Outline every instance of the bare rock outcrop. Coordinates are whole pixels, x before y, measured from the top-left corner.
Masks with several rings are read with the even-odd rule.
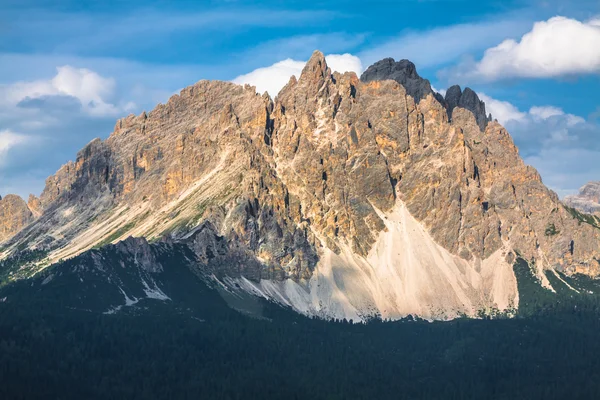
[[[478,95],[471,89],[467,87],[463,92],[459,85],[454,85],[447,89],[444,99],[448,114],[448,119],[452,119],[453,112],[456,107],[460,107],[470,111],[474,116],[481,131],[485,131],[488,122],[492,120],[491,115],[486,115],[485,103],[479,99]]]
[[[33,214],[23,199],[16,195],[9,194],[2,198],[0,196],[0,243],[1,243],[13,236],[33,220]]]
[[[567,196],[563,199],[565,204],[584,213],[593,214],[600,214],[600,182],[589,182],[579,189],[579,194]]]
[[[360,77],[361,81],[367,83],[373,81],[379,81],[389,79],[396,81],[404,87],[408,95],[412,96],[417,103],[432,92],[431,86],[429,81],[419,76],[415,66],[411,61],[404,59],[397,62],[392,58],[386,58],[375,63],[367,68]]]
[[[348,271],[365,275],[365,280],[384,275],[366,274],[379,268],[421,268],[424,264],[410,257],[437,254],[427,265],[453,271],[451,278],[434,269],[415,272],[420,280],[406,289],[415,291],[414,303],[442,304],[431,288],[446,291],[444,301],[456,305],[455,312],[472,312],[475,307],[500,303],[507,308],[513,299],[511,289],[490,300],[487,287],[501,288],[502,279],[514,286],[510,265],[518,255],[541,267],[597,275],[600,269],[600,228],[577,219],[542,182],[537,170],[524,164],[507,130],[485,117],[485,106],[471,89],[450,88],[443,99],[433,93],[428,81],[420,78],[411,62],[386,59],[373,65],[359,78],[353,73],[332,73],[321,52],[314,53],[299,77],[292,77],[275,100],[258,94],[253,87],[224,82],[200,81],[151,111],[119,120],[107,141],[93,141],[49,180],[39,200],[30,202],[42,215],[24,229],[22,224],[7,234],[9,250],[23,245],[50,250],[49,260],[71,257],[88,249],[134,236],[185,242],[203,265],[216,275],[237,276],[256,282],[263,280],[303,282],[319,293],[320,278],[336,282],[331,291],[320,295],[333,299],[357,281],[340,276]],[[349,301],[355,308],[386,307],[392,295]],[[394,248],[394,243],[384,242],[398,237],[413,246],[412,237],[423,237],[431,251],[418,248]],[[338,313],[339,304],[333,304],[332,315],[357,316],[355,309]],[[401,316],[403,297],[393,305]],[[410,224],[414,232],[400,231]],[[385,284],[374,279],[373,287]]]

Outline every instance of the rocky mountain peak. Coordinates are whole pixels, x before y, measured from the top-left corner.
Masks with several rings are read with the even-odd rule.
[[[303,69],[300,79],[307,79],[311,80],[315,78],[318,79],[322,79],[328,75],[328,68],[325,57],[323,53],[317,50],[315,50],[308,61]]]
[[[411,61],[404,59],[397,62],[392,58],[386,58],[373,64],[364,71],[360,78],[364,82],[368,82],[389,79],[394,80],[403,86],[409,95],[413,97],[417,103],[422,99],[432,92],[430,83],[427,79],[421,78],[417,72],[415,65]]]
[[[407,93],[418,103],[424,98],[431,93],[442,104],[447,108],[448,118],[451,121],[454,108],[459,107],[467,109],[473,113],[481,131],[485,131],[488,121],[492,119],[486,115],[485,105],[474,91],[466,87],[464,91],[457,85],[451,86],[447,91],[445,97],[433,92],[429,81],[419,76],[415,64],[408,60],[404,59],[396,62],[393,58],[385,58],[373,64],[365,70],[360,79],[364,82],[379,81],[389,79],[396,81],[404,87]]]
[[[462,91],[460,85],[454,85],[447,89],[444,99],[448,113],[448,117],[451,121],[453,112],[456,107],[460,107],[471,111],[475,117],[478,126],[480,127],[481,131],[485,131],[487,124],[492,118],[486,114],[485,103],[479,99],[478,95],[471,89],[467,87]]]
[[[508,309],[519,301],[512,265],[517,254],[541,268],[596,275],[600,269],[600,228],[579,222],[543,184],[537,172],[524,164],[508,132],[497,122],[482,124],[485,106],[471,89],[450,88],[444,100],[432,94],[430,83],[419,76],[411,62],[385,59],[366,70],[359,81],[354,73],[332,74],[322,53],[315,51],[298,79],[291,79],[274,100],[257,94],[252,87],[217,81],[199,81],[149,112],[121,119],[108,139],[93,141],[49,180],[40,199],[42,216],[5,242],[1,257],[25,247],[47,249],[49,263],[134,236],[153,240],[168,237],[171,243],[186,246],[214,277],[233,280],[250,293],[264,293],[307,314],[358,319],[376,312],[394,318],[409,314],[436,318],[475,313],[482,308]],[[130,240],[119,246],[124,252],[145,257],[148,269],[154,261],[143,254],[144,242]],[[9,209],[29,210],[23,201]]]
[[[19,196],[11,194],[7,194],[4,198],[0,197],[0,243],[11,237],[32,221],[34,217],[24,200]]]
[[[296,87],[295,92],[300,92],[312,98],[316,99],[327,95],[327,85],[332,82],[332,71],[327,65],[325,57],[322,52],[315,50],[303,69],[301,74],[297,81],[291,78],[288,84],[280,93],[291,86]]]

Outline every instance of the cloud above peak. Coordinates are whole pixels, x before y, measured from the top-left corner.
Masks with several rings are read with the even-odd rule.
[[[275,97],[279,92],[288,82],[292,75],[299,77],[306,63],[307,62],[294,60],[289,58],[278,62],[270,66],[256,69],[247,74],[241,75],[232,80],[234,83],[243,84],[249,84],[256,87],[257,92],[262,93],[266,91],[271,97]],[[360,59],[354,55],[348,54],[332,54],[326,56],[326,62],[332,71],[336,71],[341,73],[349,71],[354,72],[359,76],[362,71],[363,67]]]
[[[292,75],[298,76],[305,64],[304,62],[298,61],[289,58],[278,62],[268,67],[258,68],[246,74],[240,75],[233,80],[234,83],[243,84],[249,84],[256,87],[257,92],[262,93],[266,91],[274,98],[279,91],[289,80]]]
[[[508,78],[549,78],[572,75],[596,73],[600,72],[600,19],[595,19],[585,22],[560,16],[556,16],[545,21],[536,22],[530,31],[524,34],[519,40],[507,39],[496,46],[486,50],[480,61],[463,64],[453,71],[452,76],[487,81],[491,81]]]
[[[548,105],[530,107],[528,111],[521,111],[514,105],[508,102],[495,99],[482,93],[478,93],[479,97],[486,103],[486,107],[498,121],[504,125],[511,134],[525,162],[534,166],[541,174],[545,183],[561,196],[576,193],[577,189],[588,181],[597,179],[600,174],[600,166],[597,161],[600,157],[600,144],[597,139],[600,129],[600,125],[592,120],[587,120],[579,116],[567,113],[559,107]]]
[[[22,196],[30,192],[39,193],[43,187],[46,177],[75,155],[77,150],[94,137],[103,137],[111,131],[116,118],[128,113],[133,106],[127,99],[122,97],[124,90],[118,91],[116,80],[102,75],[91,69],[74,67],[68,64],[60,64],[53,72],[34,80],[22,80],[0,85],[0,193],[16,192]],[[127,97],[132,94],[127,90]]]

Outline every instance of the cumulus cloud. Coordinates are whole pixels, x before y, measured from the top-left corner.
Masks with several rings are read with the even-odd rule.
[[[276,63],[268,67],[259,68],[246,74],[236,77],[232,82],[240,84],[249,84],[255,86],[259,93],[268,92],[272,97],[276,96],[289,80],[292,75],[299,77],[306,62],[287,59]],[[326,56],[326,61],[328,65],[333,71],[344,72],[350,71],[355,72],[358,76],[362,71],[362,64],[359,58],[350,54],[332,54]]]
[[[120,108],[110,102],[115,90],[115,79],[103,77],[93,71],[83,68],[76,68],[66,65],[57,68],[57,73],[51,80],[41,80],[29,82],[19,82],[0,87],[0,92],[3,96],[3,103],[8,104],[26,104],[30,107],[48,100],[53,97],[63,98],[70,97],[79,101],[83,109],[92,116],[116,115],[121,112]]]
[[[431,87],[433,91],[438,93],[442,95],[443,96],[445,96],[446,92],[446,89],[439,89],[439,90],[432,85],[431,86]]]
[[[471,52],[483,50],[511,35],[524,33],[531,24],[522,13],[499,16],[491,20],[484,20],[478,23],[470,23],[436,27],[432,29],[419,31],[405,31],[398,35],[373,46],[359,54],[367,66],[385,57],[392,57],[396,59],[408,59],[415,63],[418,68],[424,68],[442,65],[452,62]]]
[[[27,137],[23,135],[17,134],[8,130],[0,131],[0,156],[4,156],[8,151],[10,149],[16,145],[24,143],[27,139]]]
[[[60,166],[73,157],[81,147],[95,137],[105,137],[114,125],[116,117],[126,114],[135,106],[131,103],[120,99],[114,79],[105,77],[92,70],[65,65],[57,68],[55,75],[45,79],[21,81],[0,85],[0,194],[6,194],[8,190],[22,190],[19,195],[27,195],[29,191],[39,192],[46,177],[56,171]]]
[[[305,64],[304,62],[287,59],[276,63],[268,67],[259,68],[246,74],[236,77],[233,81],[234,83],[243,84],[249,84],[255,86],[259,93],[268,92],[272,97],[276,96],[279,91],[289,80],[292,75],[298,76]]]
[[[508,102],[495,99],[483,93],[479,93],[480,98],[485,101],[487,110],[506,127],[514,139],[525,162],[535,167],[540,172],[545,184],[557,192],[561,196],[575,193],[579,187],[591,180],[598,180],[600,176],[600,165],[597,160],[600,159],[600,143],[598,139],[600,132],[600,125],[592,120],[587,120],[579,116],[567,113],[559,107],[549,105],[543,106],[534,106],[526,111],[522,111],[512,104]]]
[[[15,147],[24,144],[30,140],[28,136],[16,133],[9,130],[2,130],[0,133],[0,167],[3,167],[7,160],[7,155],[10,150]]]
[[[486,50],[481,60],[471,65],[465,64],[461,66],[455,71],[455,75],[484,80],[495,80],[512,77],[535,78],[545,78],[569,75],[595,73],[600,72],[600,20],[596,19],[585,22],[560,16],[544,21],[536,22],[531,30],[525,34],[517,41],[513,39],[506,39],[498,45]]]
[[[534,106],[529,110],[529,114],[534,118],[540,120],[547,120],[553,117],[564,116],[566,120],[567,126],[573,126],[580,123],[584,123],[585,119],[581,117],[571,114],[567,114],[560,108],[552,106]]]
[[[498,100],[486,95],[485,93],[477,93],[481,100],[485,102],[487,112],[492,114],[493,118],[497,119],[501,124],[505,124],[510,121],[523,121],[526,117],[526,113],[519,111],[517,107],[510,103],[506,101]]]
[[[505,125],[511,122],[525,123],[534,121],[539,122],[551,120],[560,120],[564,122],[566,126],[573,126],[587,122],[584,118],[576,115],[565,113],[561,108],[553,106],[533,106],[526,112],[522,112],[515,106],[509,102],[496,99],[489,96],[481,92],[477,95],[485,102],[487,111],[492,114],[493,118],[497,119],[500,123]]]
[[[327,64],[331,69],[332,71],[336,71],[341,73],[348,72],[354,72],[358,75],[360,75],[363,69],[362,63],[360,58],[356,56],[347,53],[345,54],[333,54],[326,56],[326,60]]]

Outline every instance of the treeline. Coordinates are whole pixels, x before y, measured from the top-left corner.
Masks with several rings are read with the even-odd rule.
[[[101,315],[74,310],[54,310],[29,301],[17,308],[0,302],[0,399],[7,399],[326,399],[590,399],[600,397],[600,317],[597,297],[584,295],[544,297],[547,293],[527,284],[527,270],[523,268],[520,282],[526,314],[510,319],[459,320],[433,323],[421,321],[382,322],[376,320],[364,325],[305,318],[290,311],[266,305],[263,319],[248,318],[237,312],[220,308],[202,318],[169,312],[167,303],[155,302],[156,306],[139,315],[123,313]]]

